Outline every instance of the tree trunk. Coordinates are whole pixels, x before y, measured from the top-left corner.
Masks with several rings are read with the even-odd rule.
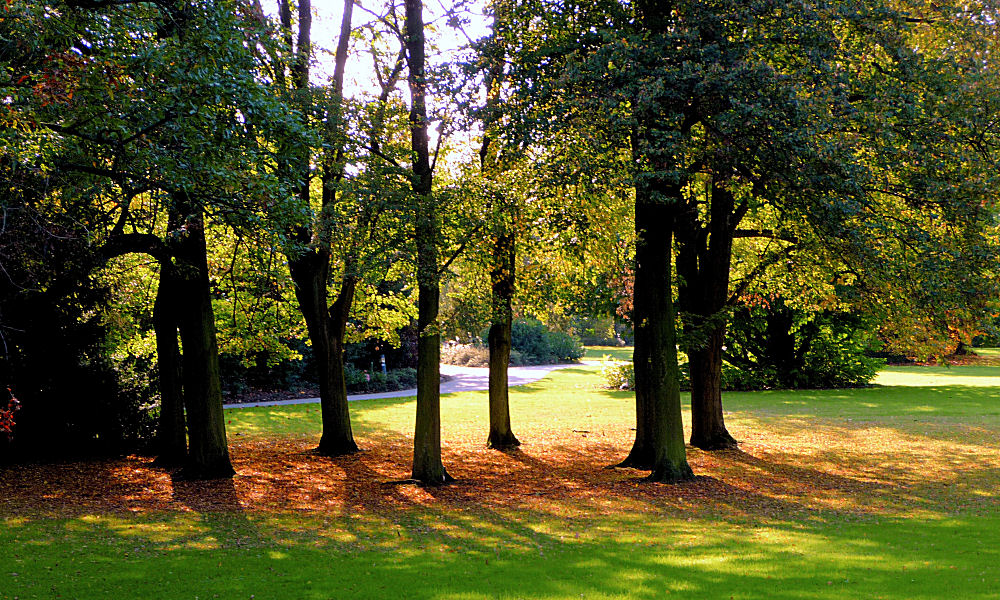
[[[180,348],[178,342],[178,327],[176,307],[179,302],[176,292],[176,276],[172,262],[165,258],[161,263],[159,283],[153,314],[157,351],[158,373],[160,392],[160,410],[157,435],[157,463],[164,466],[173,466],[183,464],[187,454],[187,436],[185,427]]]
[[[290,269],[300,310],[304,317],[312,347],[320,391],[322,433],[317,452],[327,456],[339,456],[356,452],[358,448],[353,438],[343,366],[344,333],[356,282],[351,278],[346,278],[337,301],[332,309],[327,308],[328,255],[324,252],[309,249],[305,254],[289,262]]]
[[[353,275],[346,273],[340,294],[333,306],[328,306],[331,251],[331,213],[326,209],[337,199],[334,184],[343,173],[339,158],[343,141],[330,141],[342,133],[342,90],[351,26],[353,4],[345,0],[341,26],[341,35],[336,53],[332,103],[327,108],[326,134],[331,145],[325,148],[321,175],[322,187],[321,198],[322,208],[309,226],[301,225],[293,229],[291,236],[298,247],[289,253],[289,266],[300,310],[306,323],[316,365],[321,404],[322,435],[316,452],[331,457],[349,454],[359,451],[352,432],[343,365],[344,333],[357,282]],[[301,0],[298,4],[299,27],[290,74],[293,87],[309,99],[306,115],[315,108],[312,96],[308,94],[311,53],[311,1]],[[308,211],[312,200],[310,184],[310,153],[308,147],[289,150],[302,177],[297,192],[300,206]],[[291,9],[286,2],[281,2],[282,25],[286,30],[285,49],[292,53],[291,32]]]
[[[182,368],[189,440],[188,458],[183,473],[184,477],[199,479],[230,477],[234,474],[228,451],[221,390],[214,315],[210,297],[204,222],[201,209],[193,206],[183,195],[178,193],[180,213],[186,218],[176,243],[176,254],[178,278],[176,296],[184,301],[175,303],[183,350]]]
[[[634,316],[635,338],[634,361],[637,407],[637,435],[632,451],[622,465],[651,469],[649,480],[667,482],[693,478],[693,474],[686,460],[680,402],[675,323],[671,284],[672,242],[676,209],[665,203],[679,197],[679,192],[658,198],[653,198],[647,182],[636,187],[635,227],[636,231],[636,261],[634,291]]]
[[[725,337],[725,326],[720,326],[710,333],[704,347],[689,352],[689,361],[692,401],[691,399],[692,429],[690,441],[692,446],[705,450],[714,450],[737,447],[737,443],[727,430],[724,422],[721,393],[721,374],[723,358],[722,349]]]
[[[515,255],[516,249],[513,234],[508,232],[498,236],[495,241],[493,256],[494,264],[491,275],[492,282],[493,310],[492,321],[488,336],[489,355],[489,415],[490,421],[487,447],[502,450],[518,447],[520,443],[512,432],[509,411],[508,368],[511,351],[512,301],[515,283]]]
[[[426,99],[424,29],[421,0],[405,0],[406,22],[406,44],[409,69],[408,80],[411,96],[410,122],[413,157],[412,187],[416,200],[416,232],[418,297],[418,350],[417,401],[412,478],[427,485],[437,485],[451,480],[441,461],[440,432],[440,334],[438,321],[439,297],[438,247],[439,237],[437,209],[432,193],[432,174],[430,164]]]
[[[691,388],[692,431],[690,441],[692,446],[705,450],[714,450],[734,447],[738,444],[725,427],[721,393],[721,379],[726,322],[725,312],[728,302],[731,260],[734,229],[734,198],[729,191],[713,186],[711,196],[707,228],[702,228],[698,223],[695,207],[690,210],[678,235],[679,245],[677,268],[679,276],[679,303],[684,316],[685,333],[693,339],[688,348]]]
[[[801,368],[801,360],[797,357],[795,336],[792,330],[794,323],[794,313],[784,303],[781,299],[775,299],[765,313],[765,339],[766,363],[775,368],[781,387],[794,387],[794,379],[793,374]]]
[[[353,453],[359,451],[352,432],[343,359],[346,328],[357,284],[356,277],[345,276],[339,295],[328,313],[330,318],[326,385],[329,399],[323,400],[323,432],[318,450],[322,454],[329,456],[339,456]]]

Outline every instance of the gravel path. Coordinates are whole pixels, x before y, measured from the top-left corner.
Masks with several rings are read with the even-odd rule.
[[[489,386],[488,379],[488,368],[465,367],[441,364],[441,373],[451,378],[441,384],[441,394],[460,392],[487,390]],[[508,371],[509,387],[528,384],[543,378],[553,371],[579,365],[575,364],[560,364],[519,367],[510,367]],[[249,403],[227,404],[226,409],[251,407],[319,403],[320,398],[293,398],[295,399]],[[392,392],[349,395],[348,400],[378,399],[416,396],[416,388]]]

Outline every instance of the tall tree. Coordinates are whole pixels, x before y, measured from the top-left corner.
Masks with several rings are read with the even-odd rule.
[[[415,239],[417,254],[418,310],[418,345],[417,402],[412,479],[428,485],[437,485],[451,480],[441,460],[440,417],[440,335],[438,319],[440,287],[439,253],[440,227],[437,206],[434,198],[428,134],[426,51],[422,0],[405,0],[405,26],[410,102],[410,119],[412,162],[412,185],[415,219]]]
[[[46,166],[59,176],[58,196],[66,206],[85,205],[96,207],[100,214],[83,233],[105,258],[132,252],[144,252],[165,263],[174,289],[186,301],[173,303],[174,315],[157,320],[163,331],[163,348],[172,355],[175,345],[166,340],[179,329],[184,342],[183,384],[191,443],[185,462],[185,473],[196,478],[232,475],[226,442],[204,235],[207,214],[243,226],[253,222],[261,204],[281,201],[267,170],[271,150],[259,140],[289,126],[286,106],[278,104],[261,88],[254,51],[262,33],[257,17],[236,3],[100,3],[67,1],[29,8],[20,2],[13,10],[34,11],[46,31],[58,31],[48,49],[21,81],[30,93],[17,92],[18,105],[32,111],[37,135],[20,141],[23,149],[34,144]],[[174,432],[166,454],[180,452],[182,434]],[[179,370],[166,368],[164,378]],[[177,409],[168,412],[176,420]]]
[[[357,246],[350,247],[346,254],[341,284],[334,300],[330,302],[331,267],[335,208],[338,198],[338,185],[344,174],[344,77],[348,57],[354,1],[344,2],[340,34],[335,56],[333,78],[329,90],[317,89],[310,84],[310,64],[313,59],[312,24],[312,6],[309,0],[299,1],[297,9],[297,33],[294,45],[291,3],[287,0],[279,0],[284,52],[292,58],[287,68],[277,60],[273,61],[277,83],[289,85],[295,97],[292,101],[300,106],[305,129],[314,126],[310,116],[320,113],[319,136],[323,143],[318,165],[321,186],[319,210],[312,209],[313,156],[309,146],[284,146],[289,156],[284,173],[296,182],[299,214],[310,215],[310,221],[296,223],[290,228],[292,244],[286,250],[297,299],[308,329],[318,373],[322,418],[322,433],[318,451],[330,457],[356,452],[358,448],[353,436],[348,405],[343,358],[346,328],[359,279],[357,271]]]
[[[508,191],[501,189],[499,178],[505,168],[504,161],[510,159],[497,142],[496,122],[502,118],[501,102],[504,72],[502,37],[495,34],[485,45],[484,84],[486,99],[483,109],[483,140],[480,152],[480,171],[484,178],[492,184],[489,202],[491,230],[489,236],[492,242],[490,275],[491,303],[491,320],[487,339],[489,351],[489,431],[486,446],[500,450],[515,448],[521,444],[511,429],[508,383],[508,370],[512,346],[513,301],[516,287],[517,238],[520,213],[517,203]],[[502,6],[498,4],[495,9],[493,29],[502,28],[504,16]]]

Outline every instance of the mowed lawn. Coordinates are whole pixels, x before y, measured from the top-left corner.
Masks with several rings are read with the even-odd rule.
[[[524,446],[505,455],[485,449],[486,393],[447,395],[442,402],[445,463],[457,483],[434,490],[407,484],[414,405],[413,398],[352,403],[357,438],[365,452],[334,460],[311,454],[319,432],[317,406],[227,410],[232,453],[239,475],[230,482],[179,482],[144,458],[0,468],[0,598],[426,598],[430,599],[877,598],[1000,598],[1000,367],[893,367],[880,374],[879,386],[865,389],[726,394],[727,421],[742,450],[688,455],[698,479],[678,485],[648,484],[638,471],[605,468],[628,453],[634,424],[632,396],[600,389],[600,366],[577,366],[511,392],[512,423]]]

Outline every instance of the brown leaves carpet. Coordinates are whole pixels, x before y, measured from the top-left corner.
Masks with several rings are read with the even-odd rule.
[[[518,451],[500,452],[483,448],[483,432],[468,432],[448,439],[443,452],[445,465],[457,482],[434,489],[408,484],[411,442],[399,435],[358,438],[362,453],[333,459],[313,453],[313,439],[238,438],[231,441],[231,455],[237,474],[232,480],[186,481],[155,465],[150,457],[132,456],[102,460],[0,467],[0,513],[78,514],[177,511],[315,512],[337,514],[380,513],[418,506],[463,510],[478,507],[555,511],[580,514],[618,510],[679,514],[703,513],[755,517],[799,517],[820,511],[865,515],[944,511],[961,506],[965,511],[978,502],[994,506],[1000,457],[988,431],[976,431],[964,424],[941,424],[939,435],[924,435],[883,427],[831,423],[814,425],[807,431],[781,428],[737,432],[742,449],[708,453],[689,448],[688,459],[697,476],[694,481],[671,485],[644,483],[642,471],[606,468],[622,459],[631,445],[631,431],[575,431],[538,429],[519,433],[524,444]]]

